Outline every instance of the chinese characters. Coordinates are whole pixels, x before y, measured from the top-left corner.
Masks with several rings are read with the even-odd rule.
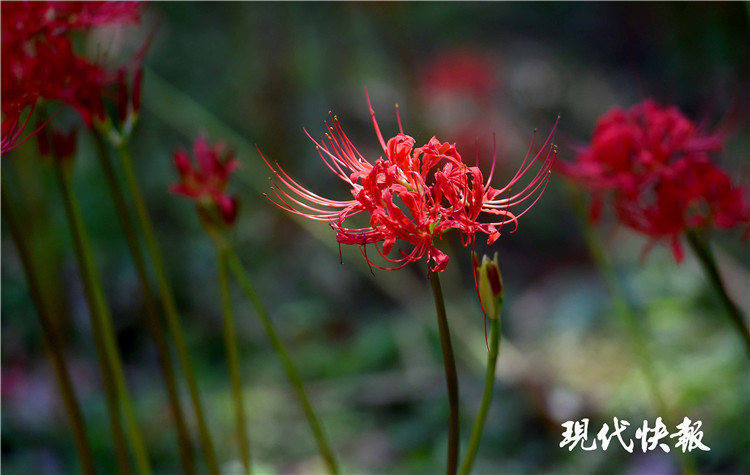
[[[666,443],[670,439],[676,439],[675,449],[681,449],[683,453],[698,449],[705,451],[710,451],[709,447],[702,443],[703,434],[701,430],[702,422],[698,421],[692,422],[689,418],[685,417],[682,423],[676,426],[677,431],[670,434],[661,417],[657,417],[653,427],[649,427],[648,421],[643,421],[643,424],[636,429],[635,439],[640,441],[641,451],[646,452],[655,450],[657,446],[665,452],[670,452],[670,446]],[[561,448],[568,446],[568,450],[572,451],[577,445],[584,451],[597,450],[597,440],[602,450],[607,450],[614,437],[629,454],[634,452],[635,442],[630,438],[626,443],[624,433],[631,423],[614,417],[612,431],[607,423],[604,423],[594,439],[588,442],[588,433],[589,419],[585,418],[580,421],[568,421],[560,425],[566,429],[562,432],[563,440],[559,443]]]

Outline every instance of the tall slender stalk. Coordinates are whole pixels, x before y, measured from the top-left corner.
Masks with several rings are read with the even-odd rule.
[[[143,256],[132,219],[113,166],[110,160],[103,138],[97,131],[92,132],[100,162],[102,166],[110,192],[116,208],[116,213],[134,263],[141,287],[144,295],[145,313],[145,321],[149,332],[154,342],[167,391],[170,407],[177,431],[181,461],[184,472],[190,474],[195,474],[192,445],[180,403],[175,377],[168,345],[160,322],[155,299],[151,288]]]
[[[647,343],[647,339],[639,322],[633,314],[618,283],[612,263],[607,257],[601,240],[593,227],[588,221],[585,205],[579,193],[569,187],[569,197],[577,212],[586,243],[592,260],[604,279],[612,301],[615,313],[626,328],[627,334],[637,361],[645,380],[651,398],[658,413],[663,414],[668,425],[677,423],[669,407],[663,398],[656,371],[652,364],[652,358]],[[691,474],[695,472],[694,463],[689,454],[682,454],[678,452],[676,456],[684,474]]]
[[[739,333],[743,340],[747,351],[750,352],[750,331],[742,313],[733,300],[729,297],[720,274],[712,251],[709,244],[699,232],[697,229],[688,229],[685,233],[689,243],[699,260],[710,284],[718,295],[723,306],[727,314]]]
[[[71,380],[68,368],[64,358],[63,345],[48,312],[48,303],[45,298],[37,271],[26,238],[13,208],[9,191],[6,184],[4,173],[2,179],[0,203],[2,207],[2,214],[9,228],[10,234],[18,252],[27,280],[32,301],[39,316],[45,343],[49,351],[62,399],[73,433],[82,472],[87,475],[95,473],[95,469],[91,452],[87,437],[85,424]]]
[[[458,383],[456,367],[451,341],[449,327],[446,314],[445,305],[438,273],[430,271],[429,275],[435,302],[444,365],[450,410],[449,421],[449,435],[446,474],[456,474],[458,464],[459,442],[459,402]]]
[[[469,474],[471,470],[479,445],[487,415],[492,399],[495,381],[495,372],[500,343],[500,327],[501,325],[500,316],[496,318],[491,319],[490,342],[484,390],[479,410],[475,420],[465,458],[460,470],[460,474],[465,475]]]
[[[281,360],[287,375],[294,389],[296,395],[301,405],[317,443],[321,454],[331,474],[338,474],[336,461],[330,446],[307,396],[302,380],[275,329],[271,319],[265,307],[260,300],[246,272],[236,254],[231,250],[229,254],[229,268],[239,283],[244,293],[253,306],[264,327],[271,344]]]
[[[196,380],[185,341],[174,295],[166,275],[164,264],[145,202],[134,172],[131,159],[126,144],[122,144],[117,148],[122,163],[126,182],[134,203],[138,220],[145,239],[146,247],[154,266],[159,293],[165,313],[169,329],[174,339],[176,350],[183,374],[187,383],[198,427],[202,447],[208,471],[212,475],[219,475],[219,470],[214,447],[212,439],[206,423]]]
[[[63,197],[64,207],[72,229],[76,252],[92,317],[95,338],[101,339],[99,344],[103,345],[102,365],[108,367],[111,377],[110,384],[114,385],[117,400],[121,403],[131,445],[135,458],[139,473],[146,475],[151,473],[146,447],[139,429],[126,384],[111,318],[101,285],[101,281],[94,260],[90,242],[78,204],[60,159],[55,157],[56,173]]]
[[[120,417],[118,397],[106,348],[101,321],[97,314],[97,304],[89,274],[86,270],[86,262],[85,253],[82,243],[81,226],[77,225],[77,214],[71,191],[67,182],[63,165],[56,159],[55,166],[55,173],[62,196],[66,215],[69,222],[73,239],[75,253],[83,284],[84,293],[88,304],[93,337],[100,365],[100,369],[112,432],[119,474],[130,474],[130,467],[122,424]]]
[[[236,432],[240,455],[246,473],[250,473],[250,447],[246,427],[247,426],[242,393],[242,383],[237,340],[228,281],[228,251],[217,243],[218,273],[224,324],[224,340],[228,359],[236,421]]]
[[[577,212],[589,253],[595,265],[604,279],[616,314],[625,327],[633,350],[644,377],[653,402],[657,410],[666,416],[668,411],[659,386],[657,376],[651,362],[651,357],[642,327],[631,311],[615,275],[615,271],[605,252],[603,243],[592,226],[587,219],[585,205],[580,195],[575,190],[569,189],[569,196]]]

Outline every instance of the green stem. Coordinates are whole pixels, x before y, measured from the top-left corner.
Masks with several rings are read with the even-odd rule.
[[[181,461],[184,472],[190,474],[195,474],[192,446],[179,399],[177,387],[168,345],[160,322],[155,299],[150,284],[143,256],[132,219],[113,166],[110,160],[103,138],[97,131],[92,132],[100,162],[102,166],[110,192],[116,208],[116,213],[121,227],[124,233],[129,250],[133,259],[144,296],[145,312],[145,319],[148,330],[154,342],[165,384],[170,407],[177,431]]]
[[[697,229],[688,229],[685,233],[689,243],[698,258],[711,285],[719,297],[721,302],[727,313],[743,340],[747,350],[750,352],[750,333],[745,318],[740,310],[728,295],[709,244],[699,232]]]
[[[457,374],[455,360],[453,352],[443,296],[438,273],[430,271],[429,275],[435,302],[444,365],[450,410],[449,421],[449,435],[446,474],[455,474],[457,470],[459,446],[459,399]]]
[[[131,194],[149,255],[154,265],[158,288],[170,332],[174,338],[175,346],[183,374],[187,383],[192,404],[194,409],[203,451],[208,470],[211,475],[219,475],[219,470],[214,447],[210,432],[206,423],[195,376],[182,329],[173,292],[167,278],[160,250],[156,240],[152,222],[150,217],[139,185],[136,178],[128,150],[126,145],[122,144],[117,148],[122,164],[127,185]]]
[[[588,249],[594,263],[604,279],[612,301],[615,313],[625,327],[635,356],[644,378],[656,411],[664,415],[667,425],[673,425],[677,423],[672,413],[663,398],[655,369],[651,364],[652,360],[643,328],[632,312],[621,289],[616,277],[614,267],[607,257],[601,240],[587,218],[586,206],[581,196],[572,188],[568,188],[569,197],[577,213]],[[682,454],[678,452],[676,456],[684,474],[694,474],[694,463],[689,454]]]
[[[55,166],[56,177],[63,198],[63,202],[67,218],[69,222],[73,239],[75,254],[83,283],[84,292],[89,309],[93,337],[100,365],[100,369],[113,435],[113,439],[119,474],[130,474],[130,469],[123,427],[118,408],[119,406],[117,393],[103,335],[103,330],[100,319],[97,315],[97,305],[86,263],[85,252],[82,245],[81,228],[77,223],[75,203],[61,164],[56,159]]]
[[[495,319],[491,319],[490,340],[490,350],[488,356],[487,370],[484,389],[481,404],[475,420],[465,458],[460,470],[460,474],[465,475],[469,474],[471,470],[479,445],[487,415],[492,399],[495,380],[495,372],[500,343],[500,327],[501,325],[500,316]]]
[[[82,273],[94,329],[95,338],[98,333],[104,351],[102,364],[109,367],[117,399],[121,402],[130,441],[134,454],[139,473],[150,474],[151,470],[145,444],[139,429],[126,384],[111,317],[105,298],[97,268],[94,262],[93,253],[80,209],[71,187],[69,179],[62,168],[61,160],[55,156],[56,171],[63,197],[64,206],[72,228],[78,262]]]
[[[2,194],[0,201],[2,208],[2,214],[9,228],[10,234],[18,252],[27,280],[31,297],[39,316],[45,342],[49,352],[62,398],[73,432],[82,472],[88,475],[95,472],[93,460],[86,433],[85,423],[74,391],[69,372],[64,356],[63,346],[48,312],[48,304],[45,299],[40,280],[26,238],[13,208],[8,188],[3,174],[0,190]]]
[[[241,460],[244,466],[246,473],[250,473],[250,448],[246,428],[246,419],[243,401],[242,386],[237,338],[236,334],[228,281],[228,255],[227,250],[217,245],[218,271],[224,326],[224,339],[228,360],[235,412],[237,438]]]
[[[286,372],[304,412],[317,443],[321,454],[331,474],[338,474],[337,464],[326,437],[306,394],[302,380],[275,329],[268,313],[257,294],[247,274],[235,253],[230,250],[229,259],[229,267],[235,277],[238,281],[244,293],[253,306],[263,325],[271,344],[281,360]]]
[[[624,295],[617,280],[613,266],[606,255],[603,244],[593,227],[587,219],[586,207],[581,196],[575,190],[569,189],[569,195],[578,214],[584,236],[591,258],[604,279],[611,298],[615,313],[626,328],[627,333],[640,368],[643,374],[652,399],[657,410],[667,418],[670,419],[658,382],[656,374],[651,362],[651,357],[642,327],[631,311]]]

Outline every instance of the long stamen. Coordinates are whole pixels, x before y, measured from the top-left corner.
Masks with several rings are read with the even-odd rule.
[[[396,113],[399,130],[401,134],[404,134],[400,116],[399,105],[397,104],[395,104]]]
[[[374,109],[372,107],[370,99],[366,87],[365,89],[365,93],[369,109],[372,119],[375,131],[384,153],[387,152],[386,144],[383,138],[382,134],[376,121]]]

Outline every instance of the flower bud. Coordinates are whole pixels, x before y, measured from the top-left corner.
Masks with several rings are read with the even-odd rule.
[[[496,253],[491,261],[487,255],[484,255],[480,264],[476,255],[474,255],[474,268],[476,279],[477,290],[483,310],[486,316],[491,319],[495,319],[499,318],[501,308],[503,299],[503,292],[502,279],[498,262],[498,254]]]
[[[46,130],[37,135],[45,137],[39,142],[40,152],[43,147],[47,155],[51,155],[56,159],[62,162],[68,162],[72,160],[76,154],[77,144],[77,130],[75,129],[65,132],[50,126],[49,137]]]

